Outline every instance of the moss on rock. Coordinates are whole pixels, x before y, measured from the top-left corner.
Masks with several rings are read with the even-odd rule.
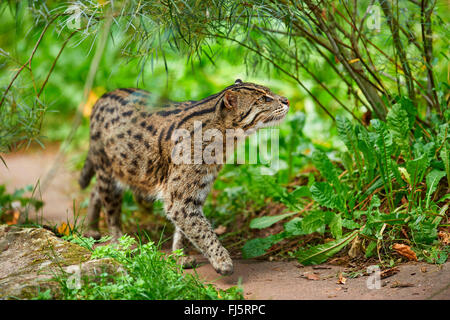
[[[82,277],[90,277],[94,278],[99,275],[101,270],[107,270],[112,273],[119,269],[119,264],[111,259],[90,260],[90,251],[76,244],[60,239],[51,231],[41,228],[25,228],[0,225],[0,241],[3,250],[0,251],[0,299],[30,299],[45,291],[50,289],[53,297],[59,297],[60,284],[55,280],[55,276],[66,273],[78,268]]]

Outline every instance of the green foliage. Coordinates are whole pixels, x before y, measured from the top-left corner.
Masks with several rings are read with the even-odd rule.
[[[388,113],[387,118],[387,124],[392,137],[395,144],[401,151],[405,155],[410,155],[409,145],[410,147],[408,136],[410,128],[409,127],[408,114],[403,108],[401,104],[395,104]]]
[[[249,226],[267,227],[295,213],[293,201],[311,197],[322,210],[314,209],[304,213],[301,217],[296,216],[284,225],[284,231],[266,238],[255,239],[246,243],[244,256],[264,255],[273,245],[282,239],[299,237],[314,233],[323,234],[328,232],[334,240],[306,248],[301,248],[292,254],[303,264],[313,264],[323,262],[341,250],[357,236],[367,239],[366,257],[374,256],[376,245],[382,243],[380,248],[388,248],[391,242],[402,237],[404,230],[409,230],[411,240],[421,259],[430,260],[429,250],[443,253],[433,262],[445,261],[447,249],[439,244],[437,235],[442,219],[448,219],[446,215],[448,205],[441,205],[449,197],[437,200],[437,194],[441,194],[446,188],[442,183],[447,175],[445,168],[446,157],[441,157],[437,145],[444,146],[447,142],[445,132],[447,124],[435,124],[441,134],[436,136],[418,135],[416,124],[409,125],[409,112],[399,103],[388,114],[387,121],[372,120],[369,128],[354,124],[342,117],[337,118],[337,132],[347,149],[346,155],[355,161],[349,165],[346,173],[339,174],[338,169],[323,151],[315,150],[310,159],[325,181],[311,182],[309,195],[298,187],[290,195],[291,201],[285,201],[294,212],[275,216],[260,217],[253,220]],[[277,194],[289,194],[286,188],[278,186]],[[413,129],[415,133],[415,140],[410,140]],[[403,205],[401,199],[408,201]],[[332,211],[324,211],[323,207]]]
[[[344,199],[338,194],[335,191],[331,185],[325,182],[315,182],[311,188],[310,191],[314,200],[321,205],[331,209],[337,209],[341,211],[345,211],[345,206],[343,202]]]
[[[309,248],[310,249],[303,249],[296,252],[295,254],[300,263],[306,265],[319,264],[324,262],[338,252],[358,235],[358,231],[354,231],[347,234],[342,237],[342,238]]]
[[[446,108],[444,93],[449,85],[436,79],[445,79],[447,61],[447,7],[426,2],[423,10],[418,10],[415,3],[408,1],[393,3],[386,8],[383,1],[376,5],[382,7],[376,31],[367,22],[368,2],[303,1],[299,2],[210,0],[200,1],[118,1],[104,2],[79,0],[65,3],[52,1],[2,2],[0,8],[2,18],[0,26],[0,66],[2,73],[0,84],[5,90],[0,103],[0,120],[9,126],[1,126],[0,151],[7,151],[27,141],[41,142],[44,116],[49,111],[57,111],[70,118],[79,104],[83,103],[82,92],[99,35],[111,19],[115,21],[108,30],[111,40],[106,46],[94,82],[97,94],[119,86],[144,85],[152,88],[157,99],[170,93],[171,98],[195,99],[226,85],[244,70],[264,78],[276,79],[273,84],[286,89],[290,96],[302,99],[309,95],[322,114],[334,119],[342,110],[358,120],[366,108],[383,120],[391,109],[390,123],[398,122],[406,111],[409,127],[413,125],[416,116],[428,108],[441,118]],[[70,129],[67,125],[61,126],[51,115],[53,126],[47,136],[62,140]],[[355,151],[354,136],[347,136],[349,150]],[[291,135],[288,139],[292,147],[296,145],[296,136]],[[402,125],[395,134],[394,140],[401,139]],[[287,162],[290,167],[296,161],[291,155]],[[408,12],[408,15],[394,15],[395,12]],[[440,36],[422,37],[423,33]],[[362,166],[355,152],[359,170]],[[179,73],[189,75],[180,80]],[[292,169],[286,173],[291,178]],[[318,28],[312,32],[311,26]]]
[[[36,210],[38,210],[43,206],[43,202],[34,198],[33,196],[25,196],[25,194],[30,192],[34,193],[35,190],[32,185],[28,185],[23,188],[17,189],[12,193],[8,193],[6,190],[6,186],[2,184],[0,187],[0,221],[3,221],[2,217],[8,212],[16,210],[20,208],[21,209],[32,207]]]
[[[257,238],[247,241],[244,245],[242,249],[243,258],[245,259],[257,257],[262,255],[275,244],[283,239],[283,234],[277,234],[262,238]]]
[[[250,228],[259,229],[261,229],[269,227],[277,222],[282,220],[295,214],[296,213],[286,213],[281,215],[273,216],[267,216],[253,219],[250,224]]]
[[[243,248],[243,257],[256,257],[267,253],[273,245],[285,239],[302,239],[305,235],[333,238],[293,253],[304,263],[318,263],[330,257],[346,246],[356,234],[364,239],[367,257],[389,255],[388,249],[393,241],[402,241],[411,245],[419,254],[419,259],[440,263],[448,257],[448,250],[439,243],[437,236],[438,229],[448,225],[448,191],[450,187],[450,149],[447,71],[448,59],[446,7],[438,5],[418,10],[414,1],[391,3],[392,8],[383,8],[380,30],[370,29],[365,22],[368,2],[307,1],[297,2],[255,1],[133,1],[110,1],[103,5],[94,1],[79,1],[54,7],[55,2],[31,1],[8,7],[1,3],[0,65],[4,104],[0,103],[0,153],[34,140],[40,143],[43,132],[49,140],[60,141],[66,138],[73,125],[70,121],[83,101],[82,92],[98,36],[111,12],[115,15],[110,37],[102,56],[91,93],[98,96],[111,88],[136,86],[151,89],[155,101],[168,97],[178,101],[202,98],[220,90],[238,78],[266,84],[277,92],[290,98],[292,112],[280,128],[280,164],[272,176],[262,175],[260,169],[266,166],[225,166],[204,209],[214,225],[235,226],[235,222],[254,218],[249,224],[251,232],[271,227],[290,217],[280,233],[247,241]],[[84,149],[88,140],[88,120],[84,119],[72,145],[73,149]],[[63,13],[70,4],[81,11],[80,27],[71,39],[71,17]],[[284,210],[268,216],[258,215],[270,201],[280,204]],[[123,209],[126,215],[137,209],[130,194],[126,194]],[[433,41],[432,52],[427,51],[427,39]],[[303,173],[312,164],[318,171]],[[124,248],[118,259],[129,258]],[[63,41],[69,41],[60,58]],[[118,255],[114,250],[100,254]],[[336,135],[344,147],[339,150]],[[21,65],[24,71],[14,78]],[[408,13],[394,17],[393,12]],[[428,18],[433,23],[422,23]]]
[[[157,246],[151,241],[145,244],[139,243],[127,235],[119,239],[119,244],[112,244],[97,246],[93,251],[91,259],[112,258],[122,266],[114,274],[102,273],[98,279],[82,279],[81,288],[67,285],[67,276],[63,274],[57,277],[62,289],[63,299],[108,300],[116,299],[135,300],[193,300],[242,299],[242,290],[236,287],[225,290],[218,290],[212,284],[206,285],[201,282],[196,274],[183,273],[183,269],[175,261],[181,257],[180,251],[169,255],[158,250]],[[86,240],[81,242],[92,249],[92,241]],[[40,299],[51,299],[46,293],[40,295]]]

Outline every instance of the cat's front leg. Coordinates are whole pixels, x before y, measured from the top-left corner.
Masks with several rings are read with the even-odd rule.
[[[187,239],[184,235],[180,228],[176,227],[176,229],[173,238],[172,251],[181,250],[186,254],[185,250],[186,248],[187,243]],[[185,268],[192,268],[196,265],[196,261],[194,257],[187,255],[183,255],[178,261],[178,263],[182,265]]]
[[[220,274],[225,275],[229,275],[233,273],[233,264],[228,252],[221,244],[217,236],[212,229],[209,222],[203,214],[202,210],[203,202],[199,201],[191,196],[183,197],[175,200],[173,196],[169,196],[165,202],[166,211],[168,218],[172,220],[178,230],[197,247],[210,262],[215,270]]]

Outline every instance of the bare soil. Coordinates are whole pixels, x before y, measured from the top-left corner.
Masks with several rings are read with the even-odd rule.
[[[255,300],[328,300],[332,299],[347,300],[405,300],[441,299],[450,300],[450,263],[439,266],[422,263],[411,263],[400,265],[397,273],[384,279],[380,279],[380,289],[376,288],[369,275],[360,275],[355,278],[349,278],[347,268],[339,266],[324,264],[317,266],[300,267],[297,262],[273,262],[257,260],[234,260],[235,264],[234,274],[228,277],[219,277],[205,258],[198,257],[204,264],[194,270],[188,272],[198,272],[200,278],[221,288],[225,289],[240,283],[243,289],[245,298]],[[339,273],[343,273],[344,280],[339,281]]]
[[[244,291],[244,296],[248,299],[351,299],[443,299],[450,300],[450,261],[441,266],[420,263],[411,263],[400,265],[393,274],[381,280],[379,289],[370,289],[367,283],[369,276],[363,270],[353,271],[347,267],[327,264],[304,267],[292,261],[235,260],[235,271],[233,275],[228,277],[220,277],[207,262],[205,258],[198,256],[197,260],[201,265],[194,270],[189,270],[185,272],[197,272],[201,278],[221,288],[226,288],[240,284]],[[40,195],[45,203],[42,212],[36,213],[36,217],[40,218],[45,223],[53,225],[68,221],[73,223],[73,203],[75,198],[77,204],[86,194],[80,197],[80,190],[76,183],[78,172],[71,171],[66,160],[61,166],[48,188]],[[43,178],[55,161],[57,148],[37,149],[25,152],[2,155],[9,168],[0,163],[0,184],[6,184],[8,191],[12,192],[17,188],[21,188],[28,184],[36,185],[39,180]]]
[[[61,164],[60,169],[56,172],[56,176],[50,183],[45,193],[40,188],[41,182],[54,164],[58,150],[57,146],[52,146],[45,149],[36,147],[26,152],[22,152],[7,154],[1,154],[7,165],[7,169],[0,161],[0,184],[6,184],[6,188],[8,192],[13,192],[17,189],[30,185],[37,188],[34,195],[36,199],[44,201],[44,206],[42,212],[30,212],[29,218],[43,223],[54,224],[58,224],[64,222],[73,222],[74,212],[73,201],[79,194],[79,188],[77,188],[76,179],[77,173],[72,172],[69,168],[67,161]],[[29,192],[26,196],[32,196]]]

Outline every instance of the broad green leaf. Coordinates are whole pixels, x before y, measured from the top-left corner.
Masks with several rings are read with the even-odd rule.
[[[404,96],[402,96],[399,101],[404,111],[405,110],[407,113],[408,119],[409,129],[413,129],[412,128],[415,122],[415,120],[417,113],[417,108],[413,102],[408,98]]]
[[[374,150],[375,150],[377,166],[382,178],[386,194],[391,197],[392,182],[391,171],[392,167],[391,162],[391,156],[393,152],[393,146],[392,135],[387,131],[385,123],[377,119],[372,119],[371,123],[376,132]],[[390,201],[392,204],[392,199]]]
[[[301,226],[304,233],[305,234],[309,234],[315,232],[323,233],[325,230],[325,212],[323,211],[313,211],[302,219]]]
[[[448,129],[449,125],[450,124],[446,123],[439,126],[439,131],[436,137],[436,138],[438,145],[441,145],[450,138],[450,134]]]
[[[419,158],[412,160],[407,161],[406,166],[406,168],[410,176],[411,182],[411,186],[413,187],[423,180],[423,175],[428,166],[428,160],[426,155],[422,154]]]
[[[374,143],[371,137],[376,135],[373,133],[369,133],[365,130],[361,130],[358,134],[358,149],[363,153],[364,157],[364,162],[366,170],[365,174],[370,182],[374,177],[374,173],[376,165],[376,157],[374,147]]]
[[[444,164],[447,177],[448,185],[449,189],[450,187],[450,144],[447,142],[445,142],[439,154]]]
[[[242,249],[243,258],[245,259],[257,257],[265,254],[268,249],[275,244],[283,239],[285,235],[285,233],[278,234],[272,235],[265,238],[257,238],[247,241],[244,245]]]
[[[312,160],[315,166],[320,172],[323,177],[330,183],[335,187],[338,192],[341,190],[341,186],[336,169],[331,162],[326,154],[319,150],[315,150],[312,156]]]
[[[436,150],[436,146],[434,142],[432,141],[425,144],[423,143],[422,139],[418,139],[420,140],[413,144],[413,153],[414,159],[418,159],[424,155],[425,156],[427,161],[427,165],[434,159]]]
[[[302,227],[302,218],[296,217],[284,224],[284,229],[290,236],[294,236],[303,235],[305,234]]]
[[[292,191],[290,195],[296,199],[304,197],[311,197],[311,193],[308,186],[299,186],[301,187],[297,187],[294,191]]]
[[[285,231],[291,236],[303,235],[310,234],[314,232],[324,233],[326,225],[330,225],[330,229],[333,229],[332,233],[339,236],[339,222],[337,216],[341,217],[334,212],[328,211],[312,211],[307,215],[303,218],[297,217],[288,222],[284,225]]]
[[[354,128],[351,122],[346,118],[341,116],[337,116],[336,119],[336,126],[339,138],[342,140],[347,147],[348,150],[352,152],[356,152],[357,139],[356,136]]]
[[[403,178],[408,182],[406,183],[411,184],[411,181],[410,176],[407,170],[403,167],[400,167],[398,168],[402,176],[402,178]]]
[[[355,161],[360,174],[362,174],[363,166],[360,151],[358,147],[359,142],[357,136],[357,130],[355,129],[359,127],[354,128],[351,122],[346,117],[336,116],[336,125],[339,137],[344,143],[349,151],[343,159],[345,159],[348,161],[344,161],[344,165],[347,164],[346,168],[349,172],[353,171],[352,167],[353,161],[349,162],[347,158],[352,159],[350,154],[354,156]]]
[[[342,236],[342,219],[340,214],[335,214],[333,218],[329,224],[330,231],[334,238],[336,239],[340,239]]]
[[[427,202],[426,206],[428,209],[429,205],[429,201],[432,195],[436,189],[439,183],[439,181],[447,174],[443,171],[437,170],[433,170],[426,176],[427,194]]]
[[[373,256],[374,252],[376,248],[377,244],[375,241],[371,241],[367,247],[366,249],[365,256],[367,258],[371,258],[369,257]]]
[[[436,202],[438,203],[442,202],[449,199],[450,199],[450,194],[447,194],[445,195],[440,199]]]
[[[375,139],[375,144],[377,155],[385,161],[382,162],[387,163],[387,159],[389,159],[393,152],[393,146],[392,135],[388,131],[385,123],[377,119],[374,119],[370,121],[373,128],[374,128],[376,133]]]
[[[295,212],[290,212],[292,213],[287,213],[279,215],[273,216],[266,216],[253,219],[250,223],[250,228],[255,229],[261,229],[266,228],[276,223],[277,222],[282,220],[295,214],[297,213]]]
[[[416,243],[425,244],[433,244],[437,239],[437,224],[435,224],[429,221],[420,221],[419,223],[415,222],[409,224],[414,240]]]
[[[402,104],[398,103],[393,105],[389,112],[387,116],[387,122],[388,128],[397,147],[399,147],[404,156],[409,156],[410,152],[409,147],[408,130],[409,132],[408,113],[403,109]]]
[[[319,264],[324,262],[338,252],[356,237],[359,231],[355,229],[355,231],[345,234],[341,239],[332,241],[303,250],[301,249],[296,252],[296,256],[299,262],[304,265],[310,265]]]
[[[352,220],[346,219],[342,219],[342,227],[346,228],[347,229],[352,230],[361,228],[361,225],[357,223]]]
[[[349,151],[355,155],[358,151],[357,147],[358,143],[358,141],[355,130],[351,122],[346,118],[341,116],[337,116],[336,119],[336,126],[338,133],[339,138],[343,141]]]
[[[340,154],[340,158],[344,167],[349,173],[351,176],[353,173],[353,169],[354,171],[353,164],[354,166],[354,161],[349,152],[343,152],[341,153]]]
[[[274,198],[285,204],[289,208],[293,210],[301,210],[298,204],[298,202],[285,188],[275,181],[274,177],[265,175],[261,175],[261,174],[255,171],[251,171],[253,179],[262,186],[264,186],[267,191],[271,193]]]
[[[331,209],[337,209],[344,213],[345,209],[344,200],[338,195],[330,184],[325,182],[315,182],[310,189],[313,199],[321,205]]]
[[[370,203],[370,210],[372,210],[372,208],[376,208],[380,207],[381,203],[381,201],[379,197],[377,196],[379,195],[374,195],[371,200]]]

